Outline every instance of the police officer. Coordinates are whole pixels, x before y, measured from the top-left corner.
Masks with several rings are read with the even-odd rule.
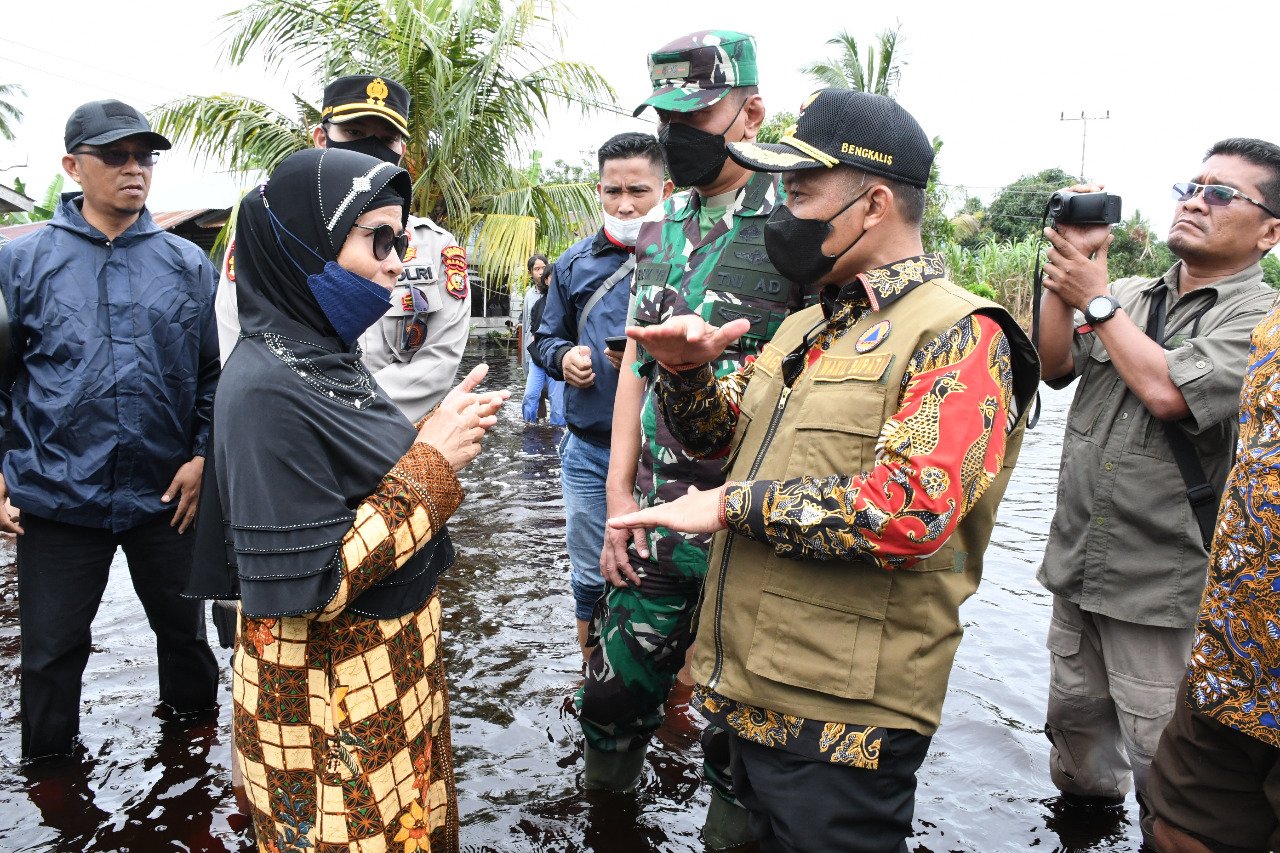
[[[718,373],[730,373],[762,347],[788,313],[801,305],[802,293],[776,271],[763,244],[763,224],[783,196],[776,176],[754,173],[728,160],[726,142],[754,141],[766,113],[757,90],[756,40],[742,33],[714,29],[682,36],[648,56],[653,93],[635,111],[654,107],[672,181],[692,189],[665,202],[665,220],[643,225],[637,240],[630,323],[652,325],[678,314],[696,314],[717,325],[739,318],[750,319],[750,331],[714,363]],[[593,615],[592,636],[597,638],[579,700],[586,743],[584,784],[590,788],[626,790],[637,784],[649,738],[663,720],[664,707],[691,644],[690,620],[707,564],[708,537],[658,528],[647,535],[610,532],[601,556],[602,571],[612,584]],[[671,435],[654,407],[654,360],[630,342],[624,355],[615,404],[610,468],[605,491],[610,516],[676,499],[691,487],[713,488],[724,482],[720,463],[694,460]],[[750,839],[744,810],[736,807],[726,775],[727,754],[714,728],[703,736],[706,774],[715,790],[703,836],[713,849],[734,846]]]
[[[380,385],[412,421],[422,418],[442,399],[451,386],[469,334],[470,299],[465,252],[454,236],[427,217],[410,216],[407,227],[412,239],[404,260],[404,269],[391,296],[391,307],[383,319],[360,336],[365,363]],[[353,75],[337,78],[325,88],[320,124],[313,129],[314,146],[351,149],[397,164],[405,152],[410,95],[402,85],[385,77]],[[235,287],[223,285],[218,291],[216,304],[220,351],[225,362],[239,335]],[[223,283],[235,283],[234,239],[224,262]]]

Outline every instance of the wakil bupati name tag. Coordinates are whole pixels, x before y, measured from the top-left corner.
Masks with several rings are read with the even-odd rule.
[[[814,366],[811,381],[818,382],[867,381],[881,381],[893,361],[893,353],[843,357],[823,355]]]

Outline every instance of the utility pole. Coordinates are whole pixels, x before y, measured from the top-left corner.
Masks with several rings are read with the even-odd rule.
[[[1080,179],[1085,181],[1085,154],[1087,138],[1087,123],[1091,120],[1106,120],[1110,118],[1108,109],[1105,115],[1100,117],[1097,116],[1089,117],[1082,111],[1078,118],[1066,119],[1064,112],[1060,114],[1060,121],[1082,121],[1082,151],[1081,158]]]

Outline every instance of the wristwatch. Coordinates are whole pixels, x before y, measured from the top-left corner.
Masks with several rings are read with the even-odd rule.
[[[1111,319],[1121,307],[1120,303],[1112,296],[1106,294],[1092,298],[1087,304],[1084,313],[1086,320],[1092,325],[1097,325]]]

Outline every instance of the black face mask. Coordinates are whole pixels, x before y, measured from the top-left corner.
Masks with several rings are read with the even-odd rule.
[[[367,136],[348,141],[338,141],[328,134],[327,138],[326,147],[330,148],[348,150],[374,157],[397,166],[402,156],[386,145],[377,137]]]
[[[718,178],[728,157],[724,133],[712,134],[683,123],[671,122],[659,131],[658,138],[665,151],[668,165],[672,180],[677,186],[691,186],[698,187],[710,185]],[[731,128],[745,105],[745,100],[724,130]]]
[[[830,223],[863,197],[872,188],[868,188],[827,220],[796,218],[784,204],[773,210],[764,227],[764,242],[770,261],[782,276],[803,287],[814,284],[831,271],[837,260],[855,246],[868,231],[864,230],[848,247],[835,256],[826,255],[820,248],[833,230]]]

